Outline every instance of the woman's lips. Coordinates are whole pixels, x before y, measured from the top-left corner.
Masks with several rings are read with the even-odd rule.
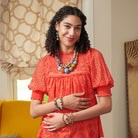
[[[68,41],[74,41],[74,38],[66,37]]]

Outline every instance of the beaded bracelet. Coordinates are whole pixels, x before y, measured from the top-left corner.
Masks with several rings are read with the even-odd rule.
[[[58,106],[57,101],[57,96],[54,100],[55,105],[56,109],[60,111],[61,110],[63,109],[63,98],[62,97],[58,98],[60,99],[60,106]]]
[[[74,120],[73,114],[71,112],[70,114],[70,123],[73,124]]]
[[[60,99],[60,106],[61,104],[60,108],[62,111],[63,107],[63,98],[62,97],[58,98]]]
[[[65,114],[63,114],[62,119],[65,125],[67,125],[64,119]]]
[[[63,113],[62,119],[65,125],[73,124],[74,120],[73,115],[72,113],[65,113],[64,115]],[[65,119],[65,115],[66,117],[66,122]]]
[[[57,104],[57,96],[54,100],[55,106],[57,110],[61,110],[60,109]]]
[[[67,115],[69,119],[68,119],[70,124],[73,124],[74,118],[73,119],[73,114],[72,113],[68,113]]]

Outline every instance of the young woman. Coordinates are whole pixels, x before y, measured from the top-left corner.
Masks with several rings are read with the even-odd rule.
[[[30,111],[33,118],[43,116],[38,135],[39,138],[99,138],[103,137],[103,133],[100,119],[100,115],[110,112],[112,107],[111,94],[111,90],[110,90],[113,85],[113,80],[109,72],[102,55],[99,51],[93,48],[90,48],[90,44],[87,33],[84,27],[86,23],[86,17],[80,10],[75,7],[68,6],[64,6],[59,10],[53,18],[50,25],[47,35],[46,43],[45,47],[49,54],[42,58],[38,63],[31,82],[28,88],[32,90],[31,104]],[[49,96],[48,103],[42,104],[44,93],[45,93]],[[99,101],[97,104],[96,97],[96,93],[98,97]]]

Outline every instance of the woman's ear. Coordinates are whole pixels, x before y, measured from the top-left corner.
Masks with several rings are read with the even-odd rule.
[[[59,29],[58,30],[59,26],[59,25],[56,21],[55,28],[57,32]]]

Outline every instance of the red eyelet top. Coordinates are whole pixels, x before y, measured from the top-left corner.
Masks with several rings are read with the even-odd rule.
[[[60,72],[57,67],[57,62],[55,58],[49,55],[47,55],[38,62],[37,66],[30,84],[28,87],[32,90],[32,95],[31,99],[43,100],[43,96],[45,92],[49,97],[48,102],[52,101],[56,97],[65,96],[70,94],[77,93],[85,92],[84,96],[82,97],[88,97],[92,99],[92,102],[90,106],[94,106],[97,102],[96,97],[96,93],[98,97],[105,96],[111,96],[111,90],[110,90],[113,85],[114,82],[108,69],[106,65],[103,57],[101,53],[97,50],[93,48],[91,48],[86,52],[88,53],[79,53],[78,58],[78,62],[74,70],[68,74]],[[57,138],[55,137],[64,138],[98,138],[103,137],[103,133],[101,123],[100,116],[87,120],[75,122],[72,126],[69,125],[62,128],[58,130],[50,132],[43,128],[44,124],[42,123],[41,122],[40,129],[38,135],[39,138]],[[65,64],[69,63],[73,56],[73,51],[69,53],[65,53],[61,52],[59,54],[61,61]],[[59,112],[63,113],[70,112],[76,112],[68,109],[64,109]],[[46,117],[48,116],[44,116],[42,120]],[[58,112],[60,111],[56,111],[54,112]]]

